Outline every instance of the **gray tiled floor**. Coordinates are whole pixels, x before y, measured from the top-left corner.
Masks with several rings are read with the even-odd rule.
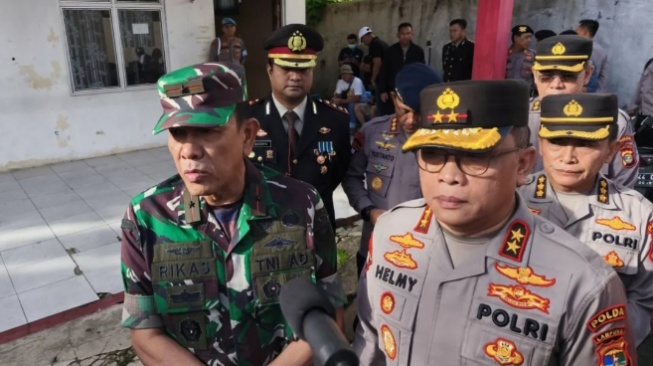
[[[0,211],[10,214],[0,217],[0,308],[4,314],[0,319],[0,332],[91,302],[97,300],[102,293],[119,293],[122,289],[119,268],[119,248],[120,222],[131,197],[176,173],[174,165],[166,148],[158,148],[122,154],[95,158],[0,174]],[[337,217],[347,217],[354,214],[340,188],[334,194]]]

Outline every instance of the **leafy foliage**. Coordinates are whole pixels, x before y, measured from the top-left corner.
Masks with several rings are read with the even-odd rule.
[[[306,0],[306,15],[307,25],[314,27],[319,24],[322,20],[326,11],[327,5],[333,3],[340,3],[351,2],[355,0]]]

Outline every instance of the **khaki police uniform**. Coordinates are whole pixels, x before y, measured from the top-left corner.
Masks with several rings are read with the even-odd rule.
[[[653,257],[649,257],[653,232],[653,205],[636,191],[617,184],[600,175],[587,197],[587,202],[582,211],[576,211],[573,218],[568,217],[545,172],[539,172],[529,177],[528,184],[519,188],[519,192],[532,212],[551,221],[596,251],[619,275],[626,289],[628,300],[628,314],[637,345],[649,334],[651,313],[653,309]]]
[[[635,344],[627,317],[626,294],[617,274],[592,250],[547,220],[532,214],[521,197],[515,192],[515,210],[507,217],[504,225],[489,237],[482,247],[453,264],[445,234],[435,214],[423,199],[403,203],[380,217],[374,232],[364,274],[361,278],[358,297],[360,323],[354,344],[362,365],[570,365],[630,365],[635,363]],[[461,82],[426,88],[421,92],[422,106],[423,126],[404,144],[403,151],[427,148],[458,150],[466,154],[491,152],[514,127],[527,127],[528,89],[522,82],[504,80]]]
[[[359,213],[363,212],[366,208],[371,207],[387,210],[400,203],[418,198],[422,196],[419,180],[418,168],[414,152],[402,153],[401,148],[408,138],[399,125],[398,119],[393,115],[389,115],[376,118],[366,123],[356,135],[353,145],[354,153],[346,174],[342,182],[342,186],[349,200],[350,205]],[[374,227],[367,218],[363,224],[361,243],[358,254],[364,259],[368,251],[367,245]]]
[[[583,71],[593,52],[593,45],[592,41],[579,36],[571,35],[563,35],[546,38],[537,44],[537,53],[533,69],[537,71],[547,71],[552,70],[577,73]],[[626,112],[620,111],[618,118],[618,139],[620,143],[620,149],[610,164],[606,164],[601,171],[606,177],[627,187],[633,188],[636,184],[639,164],[639,158],[634,138],[634,129]],[[531,142],[539,152],[539,144],[537,136],[540,126],[540,120],[541,98],[535,98],[530,104],[529,125],[531,132]],[[541,157],[538,153],[533,172],[538,172],[544,169]]]
[[[352,145],[353,156],[342,184],[351,206],[359,213],[364,220],[360,247],[357,257],[357,263],[359,275],[368,251],[367,245],[374,226],[370,221],[371,210],[375,208],[387,210],[400,203],[422,197],[415,152],[402,152],[402,148],[408,137],[395,114],[376,118],[365,124],[355,136]],[[442,79],[433,69],[422,63],[413,63],[405,66],[398,72],[395,82],[395,92],[398,99],[416,113],[412,118],[417,118],[420,110],[420,92],[425,86],[441,83]]]
[[[616,273],[588,248],[581,245],[571,236],[549,222],[532,214],[522,201],[504,228],[487,243],[487,250],[453,269],[441,229],[422,200],[415,200],[398,206],[380,218],[374,232],[370,257],[359,288],[358,299],[360,325],[354,345],[363,365],[430,365],[437,359],[443,365],[599,365],[603,356],[613,351],[630,358],[635,354],[634,343],[625,318],[626,306],[624,290]],[[613,339],[603,345],[603,339]]]
[[[628,314],[636,344],[641,344],[650,332],[651,311],[653,311],[653,260],[649,257],[653,227],[653,204],[636,191],[613,182],[601,174],[588,178],[594,180],[594,187],[588,192],[574,191],[572,196],[554,190],[546,170],[530,176],[527,184],[519,189],[532,212],[551,221],[597,252],[619,275],[626,290],[628,301]],[[542,101],[542,124],[538,133],[541,138],[552,139],[562,136],[580,140],[602,141],[610,138],[610,129],[615,127],[615,119],[619,115],[617,97],[611,94],[568,94],[544,97]]]

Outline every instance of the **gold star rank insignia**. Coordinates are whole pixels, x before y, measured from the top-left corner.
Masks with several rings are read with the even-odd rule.
[[[516,218],[509,226],[499,252],[501,256],[520,262],[524,254],[527,242],[529,238],[530,230],[526,223]]]

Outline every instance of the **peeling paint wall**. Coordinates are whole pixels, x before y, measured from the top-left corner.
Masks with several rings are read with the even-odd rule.
[[[396,28],[401,22],[408,21],[414,25],[414,41],[425,49],[428,58],[427,40],[432,42],[431,65],[441,71],[441,49],[448,41],[448,24],[451,19],[462,17],[468,20],[468,36],[473,40],[476,31],[477,0],[361,0],[356,2],[329,5],[325,17],[318,29],[325,37],[325,49],[320,55],[321,61],[315,71],[314,90],[324,95],[332,95],[338,77],[337,54],[346,43],[346,36],[350,33],[357,33],[361,26],[370,26],[377,35],[390,44],[396,42]],[[578,21],[583,18],[598,19],[601,25],[595,40],[608,49],[610,66],[609,79],[610,90],[618,94],[621,105],[628,103],[633,94],[645,62],[653,56],[653,28],[647,26],[653,16],[652,0],[516,0],[512,24],[526,23],[536,30],[548,28],[558,32],[575,27]],[[537,44],[533,41],[532,48]]]
[[[0,13],[0,46],[2,50],[0,57],[0,131],[2,139],[0,146],[0,171],[35,166],[53,162],[71,160],[157,146],[165,145],[165,136],[151,136],[151,130],[162,112],[155,87],[146,90],[113,92],[72,96],[66,48],[66,38],[58,0],[23,0],[9,2]],[[214,33],[213,0],[197,0],[193,1],[164,0],[168,38],[168,66],[174,69],[205,60]]]

